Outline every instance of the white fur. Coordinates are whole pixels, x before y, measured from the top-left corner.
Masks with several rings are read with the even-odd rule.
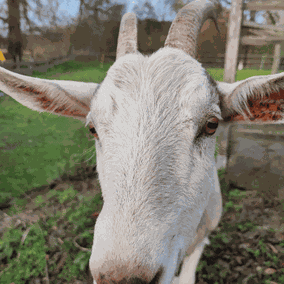
[[[100,87],[96,98],[92,102],[90,118],[95,126],[100,139],[96,142],[98,171],[107,213],[107,217],[102,213],[96,225],[90,266],[94,275],[108,259],[121,259],[122,263],[134,260],[139,263],[151,266],[154,272],[161,266],[166,267],[160,283],[167,284],[174,278],[179,250],[183,256],[197,235],[197,228],[210,201],[215,205],[214,209],[209,208],[212,220],[208,225],[212,230],[217,224],[221,214],[221,206],[217,175],[211,170],[215,167],[214,156],[214,145],[215,137],[201,137],[196,144],[194,138],[209,118],[213,116],[222,117],[216,89],[209,84],[206,72],[198,62],[181,51],[171,48],[163,48],[149,58],[139,54],[123,56],[109,69],[108,76]],[[105,230],[101,237],[96,232],[101,232],[108,219],[112,220],[109,230]],[[113,83],[119,78],[118,87]],[[214,194],[217,189],[217,199]]]

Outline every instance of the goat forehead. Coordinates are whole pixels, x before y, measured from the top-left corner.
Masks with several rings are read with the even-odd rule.
[[[141,117],[141,113],[146,113],[155,120],[155,113],[161,116],[166,115],[169,110],[173,117],[175,113],[183,114],[182,109],[186,105],[186,110],[193,116],[198,116],[208,112],[208,110],[218,104],[218,98],[215,91],[215,87],[206,71],[202,68],[201,64],[194,59],[183,52],[172,48],[164,48],[149,57],[138,54],[130,54],[118,60],[110,69],[103,83],[99,93],[99,99],[96,104],[98,108],[106,107],[109,115],[117,110],[121,111],[125,119],[129,118],[132,121]]]
[[[183,52],[178,50],[166,48],[160,50],[149,57],[139,54],[126,56],[114,64],[110,69],[108,73],[109,78],[113,83],[115,87],[123,91],[124,95],[129,94],[132,98],[137,100],[141,98],[145,101],[148,97],[157,99],[163,96],[171,96],[167,99],[176,99],[175,94],[188,85],[195,85],[196,88],[205,84],[208,84],[208,75],[199,62],[194,59]]]

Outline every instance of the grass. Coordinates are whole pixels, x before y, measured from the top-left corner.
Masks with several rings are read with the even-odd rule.
[[[99,61],[83,62],[69,61],[62,64],[55,66],[47,71],[46,73],[36,72],[32,73],[34,77],[50,79],[67,80],[79,81],[84,82],[93,82],[98,83],[102,82],[106,74],[112,63],[105,63],[102,68]]]
[[[48,268],[50,283],[60,283],[61,280],[70,283],[73,279],[84,280],[86,276],[88,268],[88,264],[91,253],[91,249],[95,220],[90,217],[94,211],[100,211],[103,203],[101,194],[98,194],[94,197],[88,198],[84,196],[70,186],[66,191],[60,192],[52,189],[49,194],[48,206],[55,204],[65,205],[64,210],[54,210],[52,214],[48,214],[37,222],[33,224],[26,225],[22,223],[16,227],[6,231],[2,237],[0,243],[0,284],[12,283],[23,284],[32,279],[36,279],[46,277],[46,272]],[[39,205],[43,207],[48,205],[44,202],[40,202],[39,196]],[[54,272],[57,277],[52,277]]]
[[[88,138],[88,131],[82,123],[72,118],[60,117],[52,114],[35,112],[22,105],[10,97],[0,97],[0,122],[1,128],[0,151],[0,204],[6,203],[13,198],[20,198],[25,192],[48,183],[59,176],[60,169],[64,168],[66,164],[74,163],[79,163],[83,160],[88,160],[92,154],[94,155],[89,163],[94,163],[96,153],[84,153],[95,143]],[[105,76],[110,64],[100,68],[98,62],[80,63],[74,62],[67,62],[56,67],[44,74],[36,74],[38,77],[51,79],[101,82]]]
[[[48,275],[51,283],[63,283],[86,279],[93,236],[93,231],[96,219],[91,217],[95,211],[100,211],[103,203],[101,193],[89,199],[72,186],[64,190],[49,190],[47,199],[42,195],[38,195],[35,199],[36,205],[47,213],[35,223],[29,224],[22,222],[14,224],[11,229],[7,229],[0,239],[0,283],[26,283],[34,279],[42,279]],[[95,161],[95,151],[85,152],[95,144],[90,139],[89,133],[82,123],[71,118],[66,118],[44,113],[40,114],[28,109],[9,97],[0,97],[0,122],[1,126],[0,153],[0,203],[6,202],[13,199],[13,204],[7,215],[17,214],[23,210],[27,204],[27,199],[20,198],[27,192],[34,188],[47,184],[67,171],[72,175],[81,164],[93,156],[88,163],[92,165]],[[284,282],[283,257],[274,253],[268,248],[269,238],[272,233],[260,235],[259,240],[250,246],[236,250],[239,255],[235,255],[230,251],[236,244],[244,242],[243,235],[256,229],[256,224],[251,221],[231,222],[228,216],[241,214],[242,208],[239,201],[245,197],[243,193],[236,189],[227,193],[223,170],[218,172],[220,178],[224,203],[224,216],[218,228],[210,237],[211,245],[206,248],[197,269],[197,280],[207,283],[242,283],[243,278],[236,282],[226,282],[231,275],[231,271],[236,265],[243,267],[245,263],[230,262],[228,258],[240,257],[243,261],[247,259],[261,259],[261,270],[252,273],[246,283],[267,283],[273,281],[279,284]],[[56,66],[44,74],[35,72],[34,76],[42,78],[91,82],[101,82],[111,64],[106,64],[101,69],[99,62],[79,63],[72,61]],[[242,70],[237,72],[238,81],[255,75],[267,75],[271,71],[261,70]],[[207,69],[214,79],[222,81],[223,77],[223,69]],[[272,268],[278,271],[270,275],[264,274],[265,268]],[[57,209],[50,212],[45,209],[52,206]],[[219,152],[216,147],[215,155]],[[283,241],[279,246],[284,247]]]
[[[238,70],[236,76],[236,81],[238,81],[246,79],[253,76],[268,75],[272,74],[271,73],[271,70],[267,70],[249,69],[244,69],[242,70]],[[219,81],[223,81],[224,68],[208,68],[207,70],[210,75],[216,80]]]

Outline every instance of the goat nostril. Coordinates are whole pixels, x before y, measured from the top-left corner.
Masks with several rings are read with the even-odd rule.
[[[149,284],[158,284],[160,280],[161,276],[163,272],[163,268],[161,267],[152,280]]]

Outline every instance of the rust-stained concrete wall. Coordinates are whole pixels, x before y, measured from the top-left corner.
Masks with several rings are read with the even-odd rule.
[[[216,132],[217,142],[218,151],[218,155],[226,156],[227,151],[228,135],[229,123],[227,123],[223,121],[219,121],[219,124]]]

